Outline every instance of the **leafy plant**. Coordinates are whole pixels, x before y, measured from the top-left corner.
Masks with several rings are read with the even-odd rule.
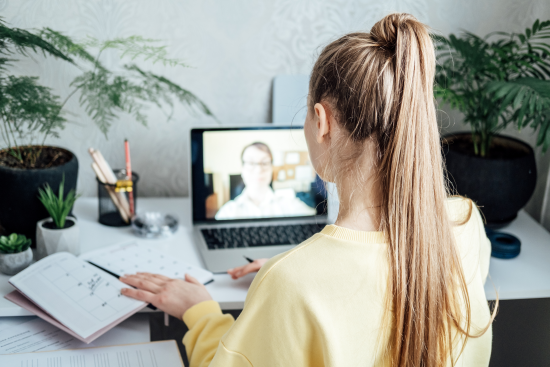
[[[60,51],[56,47],[39,36],[25,30],[7,27],[0,17],[0,117],[1,121],[0,134],[7,145],[11,156],[20,161],[26,161],[29,168],[39,155],[40,151],[31,151],[26,147],[22,146],[22,141],[29,143],[39,140],[39,135],[43,135],[42,143],[48,135],[57,136],[58,130],[63,129],[66,121],[61,115],[62,106],[59,101],[59,97],[53,94],[50,88],[39,85],[37,77],[8,75],[8,69],[17,60],[13,58],[16,53],[25,56],[29,56],[29,52],[40,53],[58,58],[71,63],[72,59]]]
[[[53,220],[55,225],[59,229],[63,229],[65,226],[66,218],[78,197],[73,189],[64,197],[64,188],[65,178],[64,174],[59,187],[58,197],[56,196],[48,183],[46,183],[44,189],[39,189],[39,198]]]
[[[15,28],[10,28],[0,19],[0,114],[2,126],[2,134],[12,156],[19,160],[26,168],[32,167],[38,155],[29,154],[27,150],[34,147],[22,146],[20,140],[30,145],[41,139],[41,146],[48,137],[57,137],[67,122],[63,113],[63,108],[72,97],[78,94],[80,104],[106,137],[111,126],[123,113],[128,114],[143,125],[147,125],[146,110],[151,104],[166,112],[167,119],[171,119],[176,103],[181,104],[192,113],[200,113],[213,117],[212,112],[197,96],[166,78],[142,69],[135,62],[140,59],[173,67],[187,67],[180,60],[168,58],[165,46],[159,46],[157,41],[137,36],[101,41],[91,38],[78,42],[63,34],[49,28],[45,28],[35,33]],[[70,92],[62,100],[53,94],[50,88],[37,85],[37,78],[6,75],[8,71],[7,66],[15,60],[7,58],[16,52],[27,57],[29,51],[41,52],[45,55],[51,55],[70,63],[79,69],[80,73],[70,84]],[[117,70],[108,69],[101,61],[101,56],[107,49],[120,53],[120,58],[130,60]]]
[[[436,69],[436,82],[435,95],[463,113],[466,123],[470,125],[475,154],[484,157],[488,155],[492,137],[512,123],[519,129],[529,126],[538,131],[537,145],[545,152],[550,144],[550,45],[543,40],[550,38],[550,20],[542,22],[537,20],[531,28],[527,28],[524,34],[499,32],[494,32],[482,38],[466,31],[459,37],[452,34],[447,38],[440,36],[435,37],[438,62]]]
[[[30,246],[32,242],[31,239],[27,239],[25,235],[24,235],[14,233],[8,236],[0,236],[0,253],[6,254],[19,253],[27,250]]]

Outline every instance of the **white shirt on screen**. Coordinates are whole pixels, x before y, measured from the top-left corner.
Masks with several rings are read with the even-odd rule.
[[[276,191],[270,190],[262,202],[258,205],[252,202],[246,193],[246,187],[242,193],[229,202],[225,203],[215,215],[215,219],[220,220],[271,217],[298,216],[316,215],[316,209],[309,206],[296,197],[293,189],[281,189]]]

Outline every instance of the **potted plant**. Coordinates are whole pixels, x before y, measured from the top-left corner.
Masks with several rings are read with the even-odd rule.
[[[76,156],[65,149],[44,145],[48,139],[57,137],[67,122],[64,112],[64,107],[68,100],[77,96],[82,107],[106,136],[110,127],[121,113],[128,113],[143,125],[147,124],[145,109],[150,105],[172,108],[178,101],[190,110],[213,116],[207,106],[191,92],[163,77],[144,70],[134,63],[138,57],[172,66],[185,66],[180,61],[168,58],[165,46],[157,46],[155,41],[136,36],[104,41],[89,38],[82,42],[75,42],[65,35],[48,28],[34,32],[8,27],[0,18],[0,134],[4,142],[4,150],[0,140],[0,233],[15,232],[25,234],[34,240],[37,221],[49,215],[37,199],[38,189],[47,183],[56,191],[59,187],[62,177],[66,176],[66,190],[76,190],[78,163]],[[40,85],[35,77],[10,75],[11,55],[16,54],[27,57],[29,52],[41,52],[45,55],[53,56],[78,68],[81,72],[70,84],[71,90],[62,100],[48,88]],[[114,72],[101,63],[101,55],[107,48],[119,52],[121,58],[131,59],[129,63]]]
[[[530,198],[536,185],[536,166],[533,149],[525,142],[499,134],[506,126],[513,125],[520,129],[528,126],[538,131],[537,145],[545,152],[550,145],[550,44],[543,42],[550,37],[550,21],[541,22],[537,21],[522,34],[495,32],[483,38],[467,32],[458,37],[452,34],[448,37],[435,37],[438,56],[435,95],[463,113],[465,123],[470,126],[471,132],[447,135],[443,138],[446,163],[450,179],[458,193],[474,200],[480,207],[489,225],[495,228],[506,225],[516,217],[518,212]]]
[[[43,146],[48,136],[57,136],[59,130],[63,128],[66,121],[61,114],[62,104],[57,96],[52,93],[51,89],[40,85],[36,77],[11,75],[10,70],[16,60],[14,55],[28,56],[30,52],[41,53],[68,62],[73,61],[53,45],[34,33],[19,29],[7,27],[0,18],[0,138],[0,221],[0,234],[16,232],[25,235],[33,241],[36,221],[47,216],[46,211],[40,205],[36,197],[39,187],[45,182],[50,182],[54,187],[58,186],[61,176],[65,174],[69,186],[76,187],[78,163],[73,153],[63,149]]]
[[[69,214],[77,198],[74,190],[71,190],[64,196],[65,177],[63,177],[56,197],[51,187],[46,183],[43,189],[39,189],[39,199],[49,214],[49,218],[38,221],[36,225],[37,259],[41,259],[53,253],[64,251],[69,252],[75,255],[80,255],[79,231],[77,219]]]
[[[8,236],[0,236],[0,272],[9,275],[13,275],[24,269],[31,264],[33,258],[33,254],[30,248],[32,241],[23,235],[14,233]]]

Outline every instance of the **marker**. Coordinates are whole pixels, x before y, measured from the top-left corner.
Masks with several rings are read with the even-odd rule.
[[[244,256],[243,257],[250,263],[254,262],[254,260],[248,257]]]

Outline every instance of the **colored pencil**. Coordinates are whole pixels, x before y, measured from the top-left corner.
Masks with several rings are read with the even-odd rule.
[[[133,182],[132,177],[131,161],[130,154],[130,149],[128,140],[126,138],[125,143],[125,148],[126,168],[126,172],[129,180]],[[131,191],[128,193],[129,195],[130,214],[132,217],[135,213],[134,207],[134,203],[133,186]]]
[[[92,166],[96,175],[101,182],[111,185],[116,185],[117,180],[116,176],[111,168],[102,155],[100,151],[89,147],[89,152],[94,162]],[[123,192],[115,192],[113,187],[106,185],[105,187],[118,210],[123,220],[128,223],[131,217],[129,204]]]

